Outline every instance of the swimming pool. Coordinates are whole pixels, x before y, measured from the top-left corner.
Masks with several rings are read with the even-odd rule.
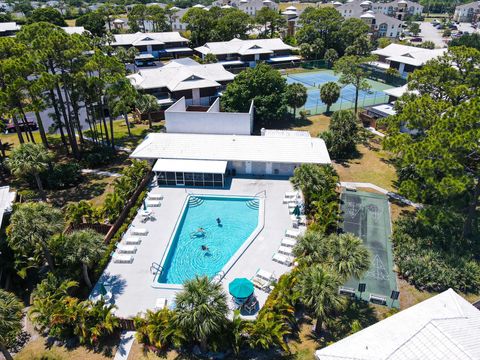
[[[255,197],[230,197],[218,196],[190,195],[187,199],[182,214],[170,243],[168,251],[162,262],[162,270],[155,282],[165,284],[181,284],[186,280],[191,279],[198,275],[204,275],[212,277],[219,273],[232,258],[243,247],[248,245],[247,239],[253,240],[252,235],[259,224],[259,212],[261,205],[260,199]],[[216,223],[218,218],[221,224]]]

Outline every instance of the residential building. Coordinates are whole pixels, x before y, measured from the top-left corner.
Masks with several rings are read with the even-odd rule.
[[[18,24],[15,22],[3,22],[5,23],[0,23],[0,37],[7,36],[12,36],[16,34],[20,29],[20,25],[16,25]]]
[[[11,213],[13,204],[16,198],[16,192],[14,191],[10,191],[10,187],[8,186],[3,186],[1,187],[0,188],[0,228],[1,228],[3,217]]]
[[[227,112],[220,111],[220,98],[217,98],[210,107],[192,106],[187,106],[185,97],[183,97],[165,111],[165,127],[167,133],[182,133],[205,134],[224,134],[249,135],[253,132],[254,112],[253,100],[247,113]]]
[[[456,6],[455,11],[453,16],[453,20],[460,22],[477,22],[480,17],[480,1],[476,1],[470,3]]]
[[[316,360],[389,360],[412,359],[443,359],[447,360],[462,359],[480,359],[480,311],[451,289],[404,310],[320,350],[315,351]]]
[[[382,13],[388,16],[394,17],[399,20],[405,21],[407,17],[414,16],[421,16],[423,12],[424,7],[416,2],[405,0],[395,0],[397,1],[385,2],[376,2],[371,4],[371,9],[376,13]]]
[[[138,49],[141,54],[151,54],[157,58],[166,58],[171,57],[176,58],[192,54],[193,52],[188,46],[189,40],[183,37],[177,32],[168,32],[146,33],[137,32],[133,34],[114,34],[115,41],[111,44],[114,48],[120,46],[126,48],[134,47]]]
[[[378,61],[371,64],[374,66],[381,69],[392,68],[398,70],[401,75],[405,77],[416,69],[421,67],[428,61],[441,56],[448,50],[446,49],[427,49],[416,47],[397,44],[391,44],[384,48],[372,51],[373,54],[378,56]]]
[[[362,20],[369,25],[371,33],[374,38],[384,37],[395,38],[399,37],[402,31],[402,21],[394,17],[386,15],[380,10],[373,10],[375,4],[370,1],[354,0],[341,5],[336,4],[335,7],[345,19],[353,18],[357,18]]]
[[[277,134],[268,136],[201,134],[167,133],[151,133],[145,139],[134,151],[130,156],[134,158],[148,160],[155,163],[153,170],[156,174],[159,185],[213,186],[222,186],[227,172],[240,175],[263,176],[268,175],[289,176],[293,175],[294,169],[304,163],[319,164],[331,164],[330,158],[325,144],[322,139],[302,136],[284,136]]]
[[[217,60],[222,64],[226,66],[255,66],[258,61],[265,61],[271,63],[283,63],[301,60],[299,56],[292,55],[293,47],[284,43],[280,38],[273,39],[263,39],[249,40],[233,39],[229,41],[219,42],[209,42],[202,46],[194,49],[203,59],[208,54],[212,54],[216,56]]]
[[[214,100],[225,87],[227,83],[233,81],[234,75],[226,70],[221,64],[200,64],[189,58],[185,58],[172,61],[163,67],[147,69],[143,69],[134,74],[127,76],[135,87],[141,91],[156,96],[160,105],[168,106],[185,96],[186,105],[210,105]]]
[[[257,12],[261,9],[265,7],[278,11],[278,4],[271,0],[218,0],[213,2],[212,6],[217,6],[225,8],[231,7],[236,8],[242,11],[251,16],[255,16]]]
[[[83,26],[74,26],[70,27],[62,27],[62,28],[66,33],[70,35],[75,34],[82,34],[87,31],[86,30]]]

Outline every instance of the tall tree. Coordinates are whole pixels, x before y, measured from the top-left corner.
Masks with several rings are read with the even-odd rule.
[[[53,235],[62,231],[64,227],[63,215],[61,211],[50,206],[43,202],[36,203],[24,203],[18,206],[11,217],[11,223],[7,239],[9,246],[21,256],[25,258],[38,257],[47,263],[52,271],[54,268],[54,260],[50,248],[50,240]]]
[[[160,107],[157,100],[154,95],[148,94],[139,95],[141,96],[137,98],[137,104],[136,104],[138,108],[142,113],[146,113],[148,118],[149,126],[150,130],[152,127],[152,118],[151,113],[157,111]]]
[[[191,41],[193,46],[198,46],[202,45],[208,41],[216,40],[211,38],[211,31],[215,28],[217,19],[213,18],[209,11],[205,11],[204,9],[192,7],[183,16],[181,21],[187,24],[187,28],[191,33]]]
[[[302,106],[306,103],[307,97],[307,90],[305,86],[299,83],[293,83],[288,85],[287,86],[285,92],[285,97],[287,105],[293,108],[293,118],[296,119],[296,109]]]
[[[43,146],[36,144],[32,144],[23,144],[13,149],[7,164],[14,175],[20,178],[33,175],[36,181],[41,197],[45,200],[45,194],[40,176],[40,173],[47,169],[52,159],[51,154]]]
[[[352,84],[355,88],[354,111],[357,115],[359,92],[362,91],[368,91],[371,87],[368,81],[367,81],[369,73],[362,65],[374,59],[370,57],[364,57],[353,55],[348,56],[344,56],[335,63],[334,68],[334,72],[339,75],[340,73],[339,82],[345,85]]]
[[[146,32],[146,21],[148,16],[147,12],[147,8],[145,4],[135,4],[129,12],[127,16],[128,18],[128,22],[130,31],[135,33],[139,31]]]
[[[28,22],[30,23],[43,22],[47,22],[59,26],[63,26],[63,27],[67,26],[63,16],[58,10],[52,7],[47,7],[43,8],[37,8],[33,10],[31,14],[27,18]]]
[[[197,277],[184,283],[183,290],[177,294],[175,298],[176,306],[174,322],[186,334],[188,338],[199,343],[203,351],[207,350],[209,341],[215,336],[219,336],[226,326],[228,309],[226,297],[221,284],[213,282],[206,276],[204,277]]]
[[[338,59],[339,58],[338,53],[335,49],[331,48],[326,50],[324,57],[325,60],[328,68],[331,68]]]
[[[331,105],[333,104],[339,99],[340,95],[340,89],[339,85],[335,82],[328,82],[321,86],[320,91],[320,97],[321,101],[327,105],[326,112],[328,113],[330,110]]]
[[[228,111],[233,111],[246,112],[249,110],[251,101],[254,101],[257,118],[265,124],[269,125],[273,124],[275,120],[282,118],[286,112],[286,108],[284,98],[284,94],[286,86],[286,81],[279,72],[268,65],[264,64],[259,64],[254,68],[250,68],[237,75],[232,83],[228,84],[222,99],[223,104]]]
[[[22,320],[23,316],[22,311],[23,307],[21,302],[17,299],[15,295],[0,288],[0,350],[6,360],[14,360],[8,350],[9,345],[12,345],[22,329]]]
[[[356,116],[351,110],[339,110],[332,115],[328,131],[321,133],[319,136],[325,140],[329,152],[334,159],[344,159],[354,154],[356,150],[356,146],[362,139],[359,126],[357,125]]]
[[[335,273],[330,271],[319,264],[302,269],[298,277],[298,281],[296,285],[297,290],[302,294],[302,301],[306,307],[310,309],[316,317],[315,332],[319,335],[322,329],[324,320],[342,305],[342,300],[338,292],[338,288],[341,284],[341,280]]]
[[[103,236],[91,229],[84,230],[75,231],[65,236],[65,241],[63,244],[63,252],[66,262],[72,265],[81,265],[83,277],[85,282],[89,288],[92,288],[92,284],[88,272],[102,257],[106,250],[106,246],[103,241]]]
[[[75,26],[82,26],[91,33],[96,36],[101,37],[105,34],[106,29],[105,28],[106,18],[101,12],[97,11],[93,11],[85,14],[77,18],[75,22]]]
[[[277,32],[278,32],[286,26],[286,21],[285,17],[273,9],[267,7],[263,7],[258,11],[256,12],[255,21],[259,25],[263,26],[263,33],[265,37],[273,38]]]

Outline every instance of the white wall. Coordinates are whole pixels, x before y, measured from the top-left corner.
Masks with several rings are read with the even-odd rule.
[[[250,113],[241,113],[219,112],[219,106],[218,99],[207,112],[186,111],[186,105],[185,98],[182,98],[165,111],[165,124],[167,133],[187,133],[208,134],[251,135],[253,128],[253,104],[250,108]]]

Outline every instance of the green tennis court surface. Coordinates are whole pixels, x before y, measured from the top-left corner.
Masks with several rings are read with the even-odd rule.
[[[307,87],[307,100],[305,104],[300,110],[306,110],[313,114],[317,114],[326,111],[326,105],[320,100],[320,90],[321,86],[328,82],[338,82],[339,75],[334,74],[333,70],[321,70],[315,71],[296,73],[286,75],[286,80],[288,84],[295,83],[300,83]],[[371,106],[388,102],[388,95],[383,92],[383,90],[391,88],[392,86],[379,82],[371,80],[367,80],[370,85],[370,90],[366,91],[360,90],[358,100],[359,107]],[[331,107],[332,111],[351,109],[354,107],[355,97],[355,88],[352,84],[344,85],[338,83],[341,86],[340,97]]]
[[[391,230],[389,205],[387,197],[383,195],[358,191],[356,192],[344,191],[341,195],[341,207],[343,219],[343,228],[345,232],[350,232],[361,238],[366,246],[371,251],[371,265],[369,269],[362,279],[350,279],[344,286],[344,291],[355,291],[355,295],[359,298],[358,283],[366,283],[366,291],[360,296],[365,300],[369,300],[376,303],[382,303],[385,299],[385,305],[396,307],[399,306],[398,300],[392,302],[390,298],[392,290],[397,290],[396,280],[396,276],[393,270],[393,266],[392,251],[390,239]]]

